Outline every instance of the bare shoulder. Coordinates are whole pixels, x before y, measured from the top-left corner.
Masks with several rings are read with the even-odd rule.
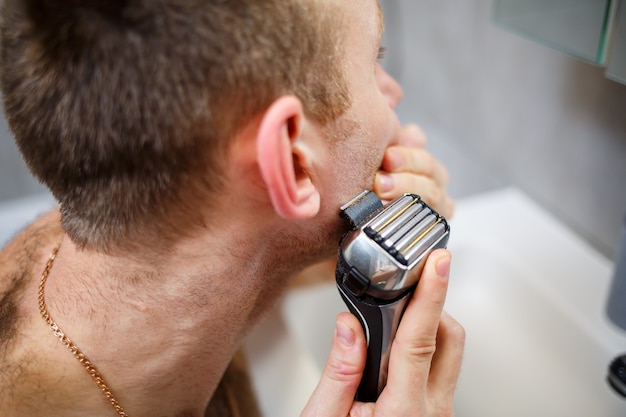
[[[54,242],[59,240],[63,233],[60,224],[60,213],[56,210],[40,217],[20,232],[0,252],[0,361],[8,348],[19,326],[19,302],[22,291],[35,274],[34,268],[41,265],[41,260],[48,256],[45,252],[49,251]]]
[[[60,213],[56,210],[42,216],[21,231],[0,252],[0,370],[0,393],[0,409],[5,409],[7,399],[5,395],[10,395],[10,390],[14,388],[14,384],[10,382],[18,370],[9,358],[14,345],[17,341],[24,320],[21,310],[21,306],[24,290],[33,279],[38,274],[52,247],[60,240],[63,233],[60,224]]]
[[[13,286],[15,275],[21,275],[31,269],[41,252],[46,250],[50,243],[59,239],[62,235],[62,230],[60,224],[60,213],[56,209],[41,216],[15,236],[0,252],[0,294],[6,293]]]

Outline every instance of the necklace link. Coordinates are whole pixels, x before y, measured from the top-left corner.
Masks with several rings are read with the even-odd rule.
[[[42,274],[38,292],[39,311],[43,319],[56,337],[70,350],[73,355],[85,369],[93,379],[108,401],[120,417],[129,417],[116,399],[100,373],[87,357],[67,336],[52,318],[48,311],[45,301],[45,285],[49,274],[57,254],[61,246],[60,242],[53,250],[49,258]]]

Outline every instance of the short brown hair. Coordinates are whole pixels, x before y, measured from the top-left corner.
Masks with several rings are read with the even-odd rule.
[[[323,125],[334,120],[349,107],[349,97],[342,73],[338,17],[322,10],[317,1],[297,0],[153,0],[149,1],[121,0],[5,0],[2,10],[1,39],[1,80],[7,119],[26,162],[35,175],[48,186],[60,203],[64,229],[79,246],[104,249],[140,238],[149,229],[161,236],[174,236],[182,224],[168,224],[168,218],[187,219],[190,227],[199,222],[185,203],[191,198],[205,198],[219,189],[223,163],[230,139],[243,125],[282,94],[295,94],[304,102],[305,112]]]

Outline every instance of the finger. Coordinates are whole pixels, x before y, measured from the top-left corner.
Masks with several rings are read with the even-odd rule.
[[[374,183],[374,192],[383,200],[392,200],[398,197],[404,193],[413,193],[418,195],[434,210],[443,216],[449,219],[452,215],[455,207],[454,202],[446,192],[434,181],[431,178],[419,175],[404,173],[391,174],[384,172],[377,172]]]
[[[442,314],[437,335],[437,348],[432,362],[428,384],[430,392],[432,396],[431,400],[437,404],[449,405],[452,401],[460,373],[465,341],[465,332],[462,326],[453,318],[444,311]]]
[[[348,415],[353,404],[355,394],[362,376],[366,357],[366,343],[362,328],[357,318],[349,313],[341,313],[336,320],[336,328],[331,350],[319,383],[301,415],[303,417],[344,417]]]
[[[408,124],[401,129],[398,140],[399,145],[403,146],[419,148],[424,148],[427,143],[427,137],[425,133],[418,125],[414,124]]]
[[[383,171],[379,171],[375,177],[374,190],[380,198],[390,199],[396,198],[404,193],[413,193],[417,194],[430,204],[435,204],[444,197],[444,190],[431,178],[423,175],[419,175],[411,173],[390,173]]]
[[[447,170],[432,154],[423,149],[418,149],[400,146],[392,146],[386,149],[381,166],[384,171],[391,173],[395,173],[404,172],[422,175],[432,178],[439,185],[444,188],[448,185],[449,177]]]
[[[406,404],[406,407],[424,407],[432,359],[436,350],[437,333],[446,295],[451,255],[446,249],[440,249],[432,252],[427,261],[414,294],[404,314],[393,343],[389,366],[388,383],[384,391],[385,395],[393,397],[390,401],[411,398],[415,399],[414,404]]]

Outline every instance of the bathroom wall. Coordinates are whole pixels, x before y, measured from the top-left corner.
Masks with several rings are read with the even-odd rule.
[[[8,129],[6,119],[0,115],[0,204],[4,201],[25,196],[30,194],[43,192],[43,187],[31,176],[18,151],[11,134]]]
[[[520,187],[608,256],[614,255],[626,206],[626,86],[604,79],[601,69],[495,27],[491,22],[491,0],[382,0],[387,22],[386,43],[389,49],[384,64],[402,83],[405,89],[405,100],[398,109],[401,120],[419,122],[430,137],[429,147],[448,167],[451,175],[450,190],[453,196],[462,197],[509,184]],[[6,122],[0,118],[0,201],[40,192],[44,189],[28,173],[6,129]]]
[[[417,121],[430,133],[432,151],[450,166],[452,194],[461,196],[477,186],[474,182],[515,184],[524,190],[610,258],[615,254],[621,225],[626,211],[626,86],[606,79],[601,69],[496,27],[491,20],[491,0],[382,0],[387,19],[388,69],[399,78],[405,89],[405,99],[399,110],[402,121]],[[459,152],[467,157],[461,172],[454,165],[461,160]],[[486,172],[488,176],[465,175],[477,171]]]

